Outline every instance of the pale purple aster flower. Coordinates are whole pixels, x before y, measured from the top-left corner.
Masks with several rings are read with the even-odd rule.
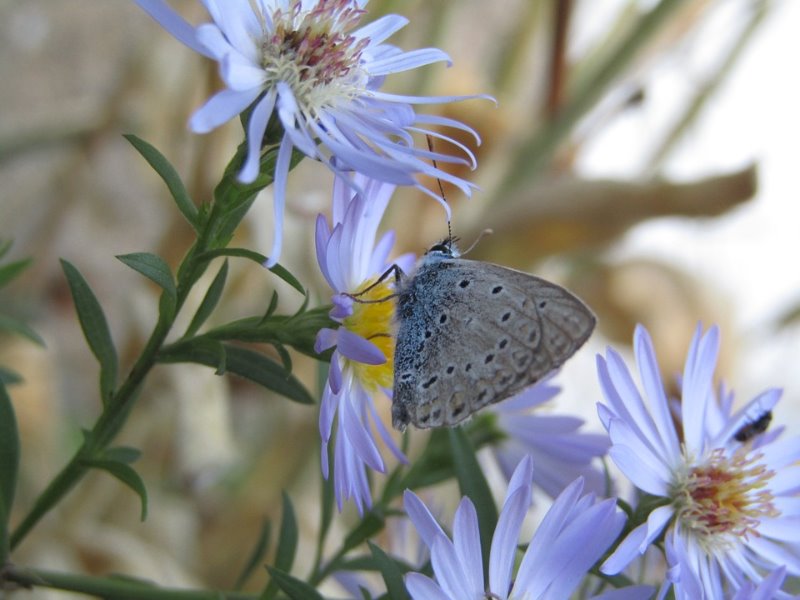
[[[320,269],[334,293],[331,317],[342,324],[336,329],[321,329],[314,348],[319,352],[335,347],[331,360],[329,375],[321,402],[319,427],[322,440],[321,456],[323,476],[330,476],[327,447],[332,435],[334,416],[339,415],[334,451],[334,489],[340,511],[344,500],[352,498],[361,512],[372,504],[366,468],[385,473],[385,464],[372,432],[373,425],[386,447],[401,461],[406,461],[379,416],[373,398],[392,387],[393,340],[392,329],[395,301],[391,299],[381,302],[357,302],[347,295],[361,292],[373,284],[388,267],[388,257],[394,242],[394,232],[386,232],[376,244],[377,229],[395,186],[356,173],[349,182],[336,176],[333,197],[333,229],[321,214],[316,223],[316,252]],[[394,279],[388,278],[361,296],[365,301],[384,298],[392,294]],[[393,262],[408,270],[413,263],[413,256],[407,255]]]
[[[647,521],[632,531],[603,565],[604,573],[619,573],[637,556],[643,554],[653,541],[664,535],[673,548],[681,548],[681,580],[689,582],[689,570],[709,597],[722,597],[723,592],[733,594],[750,582],[759,586],[765,572],[784,564],[788,574],[800,575],[800,465],[800,438],[761,443],[757,437],[743,443],[736,440],[736,433],[776,405],[781,390],[768,389],[726,420],[717,402],[712,381],[719,348],[719,332],[715,326],[704,334],[699,326],[689,349],[682,378],[680,410],[676,426],[662,383],[652,343],[646,330],[639,325],[634,336],[634,349],[644,395],[640,394],[621,356],[609,348],[605,358],[598,356],[598,373],[606,404],[599,404],[599,416],[612,441],[609,456],[635,486],[650,496],[649,502],[661,498],[664,503],[649,514]]]
[[[506,478],[510,478],[515,468],[525,455],[531,455],[536,466],[533,483],[554,498],[579,476],[584,478],[584,490],[601,495],[608,495],[604,474],[593,462],[595,458],[605,456],[610,443],[607,435],[581,432],[584,421],[578,417],[558,415],[538,414],[533,411],[552,399],[559,393],[561,388],[551,383],[551,377],[544,381],[523,391],[514,397],[492,406],[491,410],[496,413],[498,428],[508,437],[493,447],[493,452]]]
[[[335,172],[356,171],[392,184],[414,186],[445,203],[416,179],[419,173],[449,181],[469,196],[474,185],[433,166],[431,159],[475,166],[473,152],[457,141],[427,128],[431,126],[447,126],[469,132],[479,144],[478,134],[462,123],[443,117],[416,114],[411,105],[458,101],[469,97],[416,97],[379,92],[386,76],[437,62],[451,63],[449,57],[439,49],[429,48],[405,52],[383,42],[409,22],[399,15],[387,15],[359,28],[367,0],[201,0],[213,20],[195,27],[188,23],[163,0],[136,0],[137,4],[181,42],[201,54],[219,62],[221,77],[227,87],[210,98],[190,119],[189,126],[196,133],[206,133],[252,107],[247,126],[247,155],[238,179],[245,183],[253,182],[259,174],[261,148],[268,122],[274,113],[285,131],[278,153],[274,177],[275,236],[267,267],[275,264],[280,253],[286,182],[293,148],[322,162]],[[414,147],[413,133],[435,136],[458,148],[462,158]]]
[[[764,577],[758,585],[746,580],[737,592],[724,594],[721,589],[709,590],[705,589],[693,568],[693,561],[688,552],[683,539],[679,537],[671,537],[666,539],[666,552],[670,567],[658,596],[658,600],[664,598],[671,587],[675,600],[772,600],[776,598],[788,598],[793,597],[781,591],[786,574],[785,566],[777,567]]]
[[[539,526],[521,560],[516,575],[512,578],[520,529],[531,503],[533,467],[530,457],[525,457],[514,471],[492,540],[489,562],[488,585],[484,579],[477,513],[471,499],[463,497],[454,517],[452,540],[442,529],[419,498],[408,489],[404,496],[405,509],[430,551],[435,578],[412,572],[406,575],[406,586],[413,600],[451,600],[455,599],[536,600],[568,598],[581,582],[588,571],[602,555],[622,530],[625,518],[613,499],[596,502],[592,494],[582,496],[583,482],[580,478],[567,487],[555,501]],[[648,587],[635,590],[627,590],[628,594],[609,596],[614,598],[643,599],[652,594],[653,589]]]

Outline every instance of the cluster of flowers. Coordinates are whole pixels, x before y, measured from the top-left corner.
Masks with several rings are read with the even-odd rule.
[[[779,440],[780,428],[765,432],[755,425],[778,403],[780,391],[768,390],[733,415],[731,394],[714,390],[713,381],[719,343],[717,328],[696,332],[686,361],[680,401],[666,397],[649,334],[640,326],[634,335],[635,353],[644,394],[639,391],[621,356],[611,349],[596,363],[604,401],[598,405],[600,420],[608,435],[581,433],[581,418],[531,415],[529,410],[553,398],[559,390],[547,381],[492,409],[507,439],[493,450],[510,484],[491,545],[488,581],[484,581],[476,511],[469,498],[462,499],[449,537],[417,496],[407,491],[404,508],[430,553],[434,577],[410,572],[405,580],[414,599],[515,598],[567,598],[600,560],[602,574],[620,574],[656,543],[665,551],[667,567],[659,598],[671,590],[676,598],[758,598],[789,597],[781,589],[786,574],[800,575],[799,439]],[[450,59],[438,48],[406,52],[383,42],[408,22],[393,14],[359,27],[367,0],[202,0],[213,22],[192,27],[162,0],[136,0],[140,6],[185,45],[218,62],[225,87],[191,117],[190,128],[204,133],[246,111],[247,155],[238,178],[249,183],[258,176],[264,136],[271,118],[283,129],[274,175],[275,235],[268,267],[280,258],[282,221],[290,157],[294,149],[327,165],[334,173],[332,223],[320,214],[315,227],[318,264],[334,295],[331,315],[341,326],[318,332],[317,352],[335,348],[319,414],[323,475],[329,478],[328,446],[333,438],[333,484],[339,508],[351,499],[361,513],[372,504],[368,471],[386,472],[381,444],[400,461],[407,461],[383,423],[375,399],[391,397],[394,301],[362,302],[391,296],[395,281],[380,278],[387,268],[394,240],[392,231],[377,239],[378,227],[396,185],[412,185],[446,203],[418,182],[421,174],[449,181],[469,195],[474,185],[437,168],[435,161],[476,165],[469,148],[427,127],[455,127],[478,137],[472,129],[452,119],[416,114],[413,104],[457,101],[466,97],[407,97],[379,91],[386,75]],[[605,475],[592,463],[607,454],[636,489],[634,509],[627,516],[613,499],[603,499]],[[530,507],[534,481],[555,500],[529,544],[513,577],[521,525]],[[436,136],[459,150],[460,158],[415,146],[412,134]],[[601,598],[649,598],[655,590],[647,586],[632,586],[601,594]],[[412,255],[392,260],[406,272],[414,266]]]

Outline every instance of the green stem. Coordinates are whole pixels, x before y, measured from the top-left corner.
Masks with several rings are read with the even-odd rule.
[[[670,14],[682,4],[685,0],[661,0],[657,6],[644,16],[606,61],[597,68],[596,72],[589,77],[571,93],[570,97],[555,117],[547,122],[542,129],[516,152],[516,158],[511,166],[501,187],[496,196],[497,199],[507,198],[539,174],[542,169],[546,167],[556,149],[577,123],[596,103],[600,99],[607,89],[637,56],[639,49],[652,39],[655,32],[666,23]]]
[[[19,568],[9,564],[0,571],[0,579],[4,584],[13,583],[22,588],[43,587],[93,595],[99,597],[121,600],[255,600],[256,595],[237,592],[209,590],[190,590],[156,587],[148,583],[130,579],[106,577],[95,577],[56,572],[39,569]]]
[[[81,480],[88,470],[87,461],[98,458],[121,430],[134,404],[143,381],[156,362],[156,357],[166,338],[192,286],[200,278],[208,262],[196,259],[209,247],[210,234],[219,218],[219,211],[215,203],[197,240],[178,271],[177,301],[175,310],[169,315],[162,312],[144,349],[125,380],[115,393],[91,430],[85,435],[84,442],[69,462],[38,497],[31,509],[14,531],[10,538],[10,545],[12,549],[19,545],[36,524]]]

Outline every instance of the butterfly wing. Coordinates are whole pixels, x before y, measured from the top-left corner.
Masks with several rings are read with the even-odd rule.
[[[483,407],[514,395],[559,367],[588,339],[595,325],[595,317],[582,301],[560,286],[522,272],[487,263],[454,258],[423,266],[401,292],[398,307],[399,324],[395,354],[395,380],[393,402],[393,425],[402,431],[409,422],[420,428],[455,425]]]

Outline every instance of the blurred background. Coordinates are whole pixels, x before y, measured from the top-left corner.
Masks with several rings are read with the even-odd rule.
[[[800,51],[800,3],[751,0],[506,0],[500,4],[474,1],[371,0],[367,20],[392,11],[411,18],[411,24],[389,41],[405,49],[435,45],[450,53],[455,63],[390,78],[389,90],[412,94],[492,94],[499,102],[471,101],[437,108],[475,128],[483,138],[473,179],[483,189],[469,200],[446,188],[455,232],[468,247],[486,227],[494,229],[470,254],[556,280],[582,296],[599,316],[598,332],[558,377],[564,390],[554,411],[579,413],[596,431],[594,356],[608,344],[627,348],[637,321],[646,324],[654,338],[666,381],[673,382],[697,322],[721,325],[723,346],[719,374],[743,402],[769,386],[786,390],[772,422],[800,434],[800,371],[794,366],[800,351],[800,247],[796,153],[800,88],[788,68]],[[154,144],[176,166],[195,200],[207,200],[243,133],[235,121],[203,137],[186,130],[187,117],[219,86],[215,66],[182,46],[128,0],[1,0],[0,20],[0,238],[15,241],[6,261],[32,257],[32,266],[0,293],[0,313],[24,320],[44,339],[43,348],[20,336],[0,332],[0,362],[24,380],[9,387],[22,434],[23,460],[17,507],[28,506],[79,443],[80,431],[99,415],[96,364],[81,334],[58,259],[63,256],[82,270],[105,310],[124,368],[138,354],[155,320],[158,290],[113,257],[138,250],[159,253],[174,268],[191,243],[192,234],[161,182],[121,135],[132,132]],[[139,524],[138,498],[106,474],[91,475],[41,524],[14,555],[18,563],[93,574],[120,572],[171,585],[231,587],[263,520],[279,517],[281,489],[291,492],[306,544],[314,543],[319,480],[317,410],[271,397],[263,389],[194,365],[172,365],[154,370],[119,442],[144,450],[137,467],[149,487],[149,520]],[[305,160],[290,177],[283,264],[312,289],[313,303],[329,302],[313,254],[313,221],[330,204],[331,174],[321,166]],[[217,322],[262,312],[277,287],[284,312],[298,307],[302,298],[258,266],[233,261]],[[384,225],[398,232],[397,252],[422,251],[448,234],[442,207],[412,190],[398,190]],[[272,203],[266,189],[238,232],[235,244],[264,252],[270,246]],[[171,4],[192,23],[207,20],[198,1],[174,0]],[[312,391],[317,388],[316,362],[297,356],[295,369]],[[349,507],[338,521],[351,524],[358,516]],[[38,590],[29,597],[66,597]],[[259,573],[250,584],[257,590],[266,576]]]

